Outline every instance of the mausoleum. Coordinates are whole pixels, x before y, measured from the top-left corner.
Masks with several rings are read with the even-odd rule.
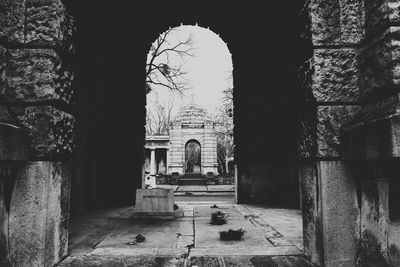
[[[175,172],[180,174],[193,173],[197,173],[206,174],[210,172],[216,175],[218,171],[217,154],[217,136],[215,130],[214,124],[206,110],[198,105],[192,100],[188,105],[181,107],[177,114],[171,123],[169,135],[155,136],[146,136],[146,143],[145,147],[146,151],[145,171],[153,175],[161,173],[166,174],[171,174]]]

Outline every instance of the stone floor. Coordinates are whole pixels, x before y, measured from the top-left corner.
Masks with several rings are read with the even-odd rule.
[[[70,255],[59,266],[311,266],[302,255],[302,239],[301,214],[299,210],[275,209],[252,205],[240,205],[229,203],[217,203],[218,208],[211,208],[212,201],[175,201],[178,205],[184,209],[184,217],[171,221],[154,221],[134,220],[130,219],[133,209],[132,207],[100,211],[85,216],[71,223],[70,240]],[[219,231],[240,228],[246,231],[244,238],[240,241],[220,241],[219,236]],[[211,213],[219,210],[229,215],[227,225],[215,226],[210,224]],[[135,238],[139,233],[147,238],[141,243],[136,243]]]

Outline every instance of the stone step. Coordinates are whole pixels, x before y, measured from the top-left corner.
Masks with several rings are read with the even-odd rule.
[[[206,185],[207,183],[207,178],[179,178],[178,181],[178,185]]]

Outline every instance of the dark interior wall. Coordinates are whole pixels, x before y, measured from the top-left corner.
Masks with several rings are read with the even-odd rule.
[[[134,199],[134,189],[140,186],[143,158],[145,112],[144,69],[147,54],[151,44],[167,28],[184,24],[208,27],[220,36],[227,43],[232,55],[234,70],[234,88],[236,157],[240,172],[261,175],[260,193],[274,186],[261,181],[276,181],[280,191],[286,192],[294,180],[297,185],[297,177],[292,167],[295,160],[295,129],[296,121],[294,72],[296,64],[294,59],[297,46],[297,15],[302,1],[294,3],[277,2],[265,4],[240,5],[229,2],[184,4],[176,2],[165,4],[143,2],[139,5],[129,1],[110,2],[106,1],[80,1],[75,9],[78,25],[77,45],[78,63],[77,83],[78,87],[78,175],[72,183],[72,201],[74,209],[133,203]],[[240,195],[245,196],[250,193],[244,189]]]

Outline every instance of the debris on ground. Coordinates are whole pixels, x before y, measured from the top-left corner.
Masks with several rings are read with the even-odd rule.
[[[220,211],[216,212],[213,212],[211,215],[211,219],[210,224],[215,225],[222,225],[227,223],[227,221],[228,215]]]
[[[243,236],[245,233],[245,231],[241,228],[237,230],[234,230],[230,229],[227,231],[223,231],[219,232],[220,236],[220,239],[224,241],[239,240],[241,240]]]

